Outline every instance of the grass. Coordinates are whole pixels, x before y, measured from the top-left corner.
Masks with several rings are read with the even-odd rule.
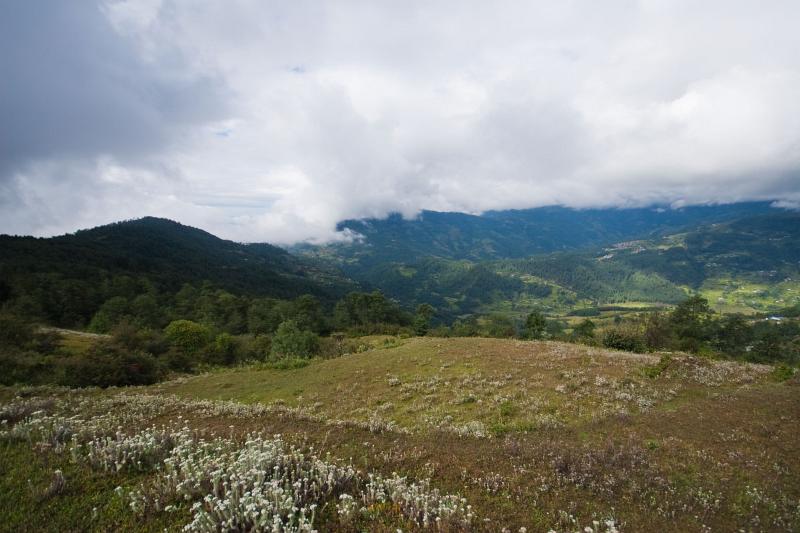
[[[743,277],[720,276],[707,280],[700,289],[701,293],[717,311],[727,313],[760,313],[772,311],[800,303],[800,279],[789,277],[781,280],[769,278],[766,273],[767,279],[760,279],[755,275]]]
[[[60,335],[59,346],[59,351],[65,355],[80,355],[84,353],[99,340],[108,337],[107,335],[102,335],[55,328],[49,328],[55,331]]]
[[[497,412],[512,410],[503,414],[503,424],[534,430],[539,427],[554,427],[602,420],[621,414],[631,415],[708,387],[697,379],[695,367],[685,376],[678,364],[675,375],[664,379],[646,379],[647,370],[658,363],[658,356],[625,354],[590,347],[552,342],[530,342],[494,339],[466,338],[458,339],[418,338],[405,341],[395,348],[359,353],[336,359],[314,361],[302,368],[223,371],[160,385],[159,390],[190,398],[231,400],[301,407],[326,417],[365,422],[378,418],[413,431],[455,429],[469,424],[489,427],[497,423]],[[766,371],[754,366],[735,366],[738,374],[730,378],[744,382],[761,379]],[[699,364],[711,374],[722,367],[704,360]],[[717,387],[725,389],[736,384],[719,383]]]
[[[117,485],[133,486],[141,480],[141,476],[110,476],[87,470],[71,462],[68,457],[33,452],[25,443],[0,443],[0,514],[3,518],[0,529],[4,531],[107,531],[137,530],[142,531],[162,531],[166,528],[175,529],[186,520],[186,513],[163,514],[146,521],[141,521],[131,514],[115,492]],[[62,492],[48,497],[46,493],[56,469],[62,471],[67,482]]]
[[[612,516],[622,531],[701,531],[701,523],[716,531],[755,530],[797,530],[800,526],[800,426],[800,382],[796,375],[774,379],[772,367],[710,361],[671,353],[668,365],[658,356],[627,354],[568,344],[490,339],[447,339],[425,338],[393,341],[394,347],[378,348],[332,360],[314,361],[304,368],[228,370],[125,391],[88,391],[71,394],[102,398],[125,394],[177,395],[186,406],[154,414],[140,424],[161,423],[178,415],[189,426],[239,435],[253,431],[279,435],[301,446],[312,447],[365,471],[396,472],[414,479],[429,478],[438,490],[463,495],[476,510],[478,530],[576,531]],[[24,529],[26,515],[49,509],[55,515],[52,528],[41,518],[26,529],[154,529],[171,526],[182,517],[157,513],[136,522],[122,511],[109,492],[117,483],[139,484],[139,477],[95,474],[64,462],[49,451],[37,452],[18,444],[0,444],[2,514],[13,513],[8,529]],[[238,417],[195,403],[199,398],[274,405],[262,414]],[[54,468],[64,468],[67,486],[85,495],[65,494],[39,504],[36,496],[46,485]],[[360,523],[361,530],[390,530],[382,509],[374,508],[375,519]],[[485,437],[459,431],[472,423],[485,426]],[[326,521],[319,530],[352,529]],[[376,417],[407,431],[369,423]],[[99,518],[92,519],[92,508],[98,507]],[[27,490],[29,477],[38,490]],[[59,396],[66,392],[38,392]]]

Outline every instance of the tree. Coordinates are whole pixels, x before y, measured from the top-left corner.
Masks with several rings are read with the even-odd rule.
[[[670,316],[670,323],[676,334],[679,349],[697,352],[706,341],[710,340],[711,310],[706,299],[696,294],[680,303],[672,312]]]
[[[471,337],[479,335],[479,326],[476,318],[474,315],[470,315],[462,319],[457,319],[452,326],[452,335],[458,337]]]
[[[510,338],[515,337],[517,333],[515,325],[511,318],[504,314],[498,313],[494,313],[486,317],[485,330],[487,336],[497,338]]]
[[[297,323],[299,328],[309,330],[318,333],[322,333],[326,327],[321,305],[318,299],[311,295],[303,295],[292,301],[292,317]]]
[[[408,318],[395,303],[388,299],[378,290],[371,293],[351,292],[338,302],[334,309],[334,324],[337,329],[344,330],[355,328],[360,328],[366,330],[377,330],[376,326],[388,324],[408,324]]]
[[[523,330],[523,338],[528,339],[542,339],[546,330],[547,325],[547,321],[544,315],[538,310],[534,310],[527,316]]]
[[[163,326],[164,315],[163,311],[159,305],[157,299],[151,294],[141,294],[132,301],[130,308],[131,313],[134,318],[135,323],[146,328],[159,328]]]
[[[413,322],[413,326],[416,336],[425,336],[429,330],[431,320],[435,313],[435,309],[430,305],[426,303],[418,305]]]
[[[34,330],[32,325],[16,316],[4,313],[0,315],[0,347],[10,346],[17,347],[23,347],[32,341],[34,336]]]
[[[207,326],[188,320],[177,320],[170,323],[164,330],[165,335],[172,344],[186,353],[192,354],[197,352],[211,341],[211,330]]]
[[[724,317],[716,326],[716,331],[714,335],[714,347],[727,354],[739,356],[746,353],[746,348],[753,340],[753,331],[743,316],[737,314]]]
[[[583,339],[589,339],[594,337],[595,335],[596,324],[591,320],[587,318],[585,319],[573,328],[573,332],[576,337]]]
[[[90,331],[101,333],[106,333],[110,331],[126,317],[130,315],[130,305],[127,299],[121,296],[116,296],[107,300],[94,315],[88,327]]]
[[[285,319],[281,310],[281,306],[278,300],[265,298],[253,300],[248,310],[248,332],[258,335],[271,334],[276,331],[281,322]]]
[[[295,321],[290,320],[281,323],[272,339],[271,354],[276,358],[299,357],[304,358],[314,356],[319,350],[319,337],[314,333],[307,330],[301,330]]]

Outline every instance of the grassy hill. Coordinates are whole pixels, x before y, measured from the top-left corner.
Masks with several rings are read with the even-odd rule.
[[[294,492],[291,501],[307,512],[315,501],[313,527],[321,531],[385,531],[425,529],[452,531],[577,531],[719,531],[752,530],[789,531],[800,529],[800,431],[794,422],[800,414],[797,377],[778,382],[772,367],[706,360],[679,354],[664,358],[606,351],[568,344],[498,340],[376,337],[364,339],[364,351],[292,370],[248,369],[226,370],[147,387],[116,390],[0,389],[0,417],[7,420],[0,434],[0,510],[10,531],[24,527],[45,530],[175,529],[194,520],[226,516],[235,521],[253,516],[248,505],[252,500],[284,521],[297,514],[257,495],[307,484],[323,469],[334,483],[323,491]],[[214,475],[233,480],[251,492],[242,501],[225,488],[215,497]],[[263,472],[275,472],[275,486],[263,480]],[[105,436],[87,446],[93,435]],[[65,423],[71,430],[53,431]]]

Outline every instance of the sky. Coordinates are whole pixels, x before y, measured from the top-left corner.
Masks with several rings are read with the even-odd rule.
[[[800,205],[800,1],[712,0],[500,1],[443,0],[439,1],[169,0],[102,1],[8,0],[0,8],[0,233],[47,236],[145,215],[167,217],[237,241],[286,243],[340,239],[335,223],[346,218],[381,217],[396,211],[411,218],[424,209],[478,213],[486,210],[543,206],[616,207],[772,200],[789,207]]]

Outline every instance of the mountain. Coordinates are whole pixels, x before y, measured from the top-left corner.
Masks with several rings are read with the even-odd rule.
[[[99,304],[112,294],[136,294],[154,289],[159,292],[174,293],[185,283],[199,284],[205,281],[236,294],[289,298],[309,293],[325,301],[331,301],[359,286],[335,268],[312,259],[294,256],[282,249],[268,244],[243,244],[221,239],[204,231],[164,219],[147,217],[140,219],[121,222],[51,238],[0,236],[0,303],[14,292],[31,296],[56,323],[85,323]],[[134,285],[130,290],[120,285]]]
[[[531,255],[603,245],[626,240],[673,232],[684,228],[777,211],[766,202],[752,202],[725,205],[684,207],[679,209],[658,207],[621,209],[575,209],[560,207],[546,207],[523,210],[491,211],[479,216],[460,213],[424,211],[415,219],[405,219],[396,214],[384,219],[349,220],[339,223],[338,229],[348,231],[357,237],[351,243],[337,243],[323,247],[301,246],[294,249],[306,255],[319,255],[338,259],[347,271],[357,271],[392,262],[412,262],[428,257],[477,261],[526,257]]]
[[[488,214],[485,222],[469,215],[423,214],[420,220],[366,221],[346,227],[367,232],[362,242],[301,250],[306,254],[327,258],[363,284],[377,287],[410,306],[426,301],[437,307],[444,318],[494,310],[522,314],[537,306],[559,313],[582,307],[622,303],[659,304],[680,302],[691,290],[704,294],[720,308],[735,311],[766,311],[792,304],[799,293],[800,214],[771,208],[766,204],[751,203],[672,210],[609,210],[579,211],[556,208]],[[561,244],[568,250],[519,256],[521,252],[504,248],[517,238],[522,250],[553,249],[553,237],[560,231],[573,234]],[[492,239],[490,228],[518,221],[518,230]],[[543,221],[539,235],[526,241],[520,235],[533,235],[534,220]],[[477,234],[483,235],[485,246],[475,246]],[[453,229],[457,225],[467,226],[469,231]]]

